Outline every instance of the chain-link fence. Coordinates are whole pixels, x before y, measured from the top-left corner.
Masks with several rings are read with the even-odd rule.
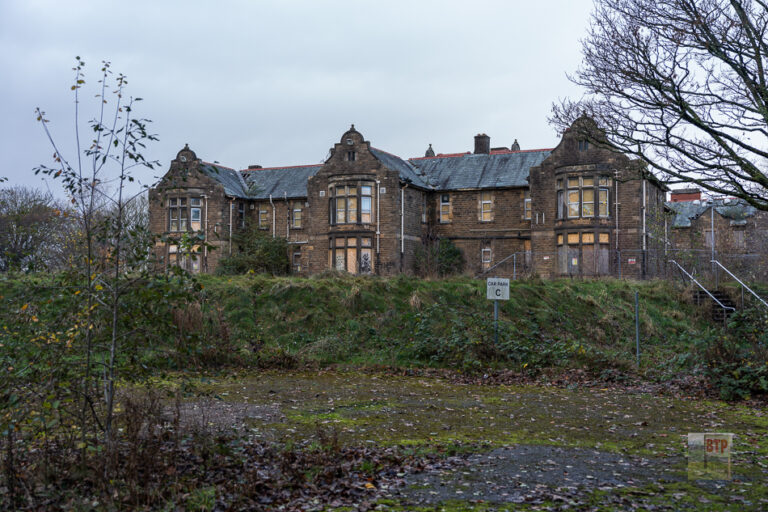
[[[619,251],[606,249],[595,253],[568,249],[547,253],[519,252],[511,254],[477,275],[482,278],[490,276],[523,279],[537,274],[570,277],[593,277],[608,276],[641,280],[652,279],[678,279],[684,277],[680,267],[702,283],[716,287],[725,282],[735,282],[735,277],[746,283],[768,283],[768,253],[737,254],[713,252],[709,250],[639,250]]]

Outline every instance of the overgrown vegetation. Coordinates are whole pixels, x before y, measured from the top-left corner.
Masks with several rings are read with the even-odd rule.
[[[287,239],[279,237],[274,237],[254,224],[238,231],[233,237],[234,244],[238,249],[220,261],[217,272],[223,274],[267,273],[274,275],[285,275],[289,272],[288,248]]]
[[[4,457],[4,481],[18,483],[15,500],[22,500],[21,482],[36,482],[35,504],[49,495],[65,500],[69,488],[96,497],[116,492],[111,482],[119,482],[119,499],[130,506],[180,504],[178,496],[188,496],[182,506],[205,508],[212,498],[209,480],[219,467],[231,467],[287,449],[185,428],[174,409],[200,400],[186,376],[207,369],[335,365],[451,368],[482,382],[484,374],[551,375],[576,369],[602,381],[678,379],[693,374],[701,384],[705,374],[725,398],[744,398],[764,391],[766,360],[766,316],[761,310],[747,310],[732,317],[727,331],[706,319],[707,312],[684,300],[687,295],[664,282],[635,283],[612,280],[513,281],[509,301],[501,305],[498,344],[494,340],[491,303],[485,299],[484,282],[466,277],[432,281],[402,276],[393,278],[357,277],[331,272],[314,278],[274,277],[265,275],[201,276],[195,281],[179,273],[145,279],[121,303],[133,314],[120,317],[119,331],[131,334],[123,337],[115,364],[121,369],[114,422],[116,435],[109,451],[96,437],[100,415],[87,411],[86,457],[81,457],[81,378],[85,358],[78,332],[67,326],[83,324],[81,294],[61,275],[5,275],[0,282],[0,359],[3,396],[0,404],[5,446],[17,447]],[[321,485],[316,447],[308,446],[291,455],[304,479],[271,482],[278,503],[302,502],[304,495],[285,492]],[[107,360],[103,342],[109,335],[110,308],[96,307],[92,313],[95,362]],[[640,292],[641,368],[634,368],[634,291]],[[321,484],[353,498],[357,493],[329,477]],[[342,480],[354,475],[344,456],[339,461]],[[159,474],[186,475],[171,486]],[[257,492],[219,485],[214,492]],[[170,385],[160,376],[167,369],[175,372]],[[265,459],[264,471],[283,471]],[[79,480],[57,478],[62,474],[77,474]],[[144,393],[125,392],[130,387],[150,390]],[[376,473],[370,467],[363,472],[370,478]]]
[[[465,261],[462,253],[451,240],[445,238],[432,241],[429,244],[417,246],[414,258],[414,272],[418,275],[424,277],[445,277],[460,274],[464,271]]]

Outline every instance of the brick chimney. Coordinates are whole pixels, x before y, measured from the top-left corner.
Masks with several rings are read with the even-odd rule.
[[[680,202],[701,201],[701,193],[700,189],[696,188],[687,188],[685,189],[671,190],[671,195],[670,202]]]
[[[474,137],[475,144],[474,151],[475,154],[490,154],[490,137],[483,133],[484,134],[479,134]]]

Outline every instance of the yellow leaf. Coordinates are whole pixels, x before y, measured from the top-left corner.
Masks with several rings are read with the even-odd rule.
[[[375,489],[375,486],[369,482],[368,481],[365,485],[365,488],[368,489]]]
[[[28,308],[29,304],[27,304],[29,303],[25,304],[21,307],[21,311],[25,311]]]
[[[104,288],[100,285],[96,285],[95,288],[95,290],[99,291],[103,289]]]

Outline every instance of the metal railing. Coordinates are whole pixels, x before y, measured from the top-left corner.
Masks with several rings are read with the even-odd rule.
[[[676,265],[681,272],[682,272],[694,283],[702,290],[718,305],[725,311],[735,311],[735,308],[728,306],[726,306],[711,293],[680,265],[674,260],[669,260],[672,264]]]
[[[717,265],[728,274],[737,282],[741,285],[742,291],[742,298],[741,300],[743,309],[744,305],[744,299],[743,290],[746,289],[766,307],[768,308],[768,303],[764,300],[755,292],[748,286],[744,283],[736,276],[717,260],[714,259],[710,261]]]

